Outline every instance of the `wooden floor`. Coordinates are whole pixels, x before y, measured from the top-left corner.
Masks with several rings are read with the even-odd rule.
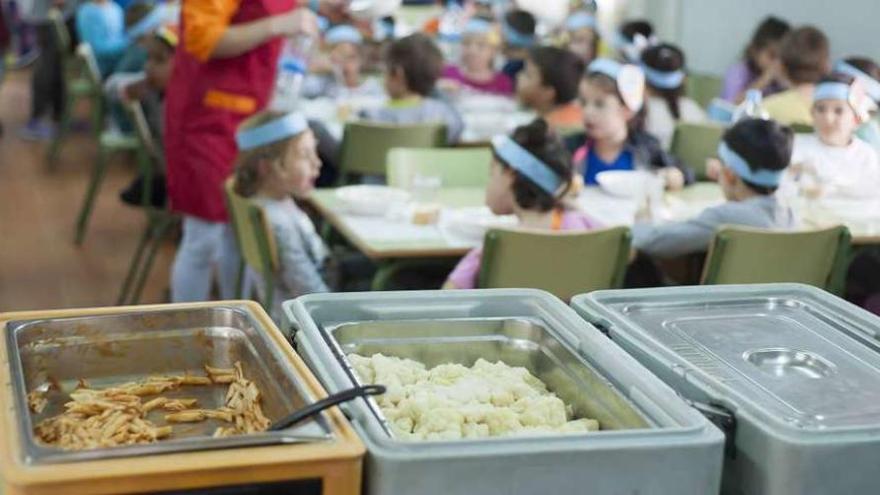
[[[73,244],[75,219],[84,196],[96,151],[94,140],[89,133],[74,135],[65,143],[57,169],[50,174],[44,164],[46,144],[22,141],[17,135],[18,128],[27,120],[30,106],[29,73],[10,73],[0,88],[0,119],[6,130],[0,142],[0,311],[101,306],[113,305],[145,222],[143,212],[122,203],[117,195],[135,174],[134,164],[125,155],[114,159],[99,195],[84,244],[80,248]],[[167,293],[169,269],[174,250],[173,241],[169,240],[161,249],[144,291],[141,303],[164,302]]]

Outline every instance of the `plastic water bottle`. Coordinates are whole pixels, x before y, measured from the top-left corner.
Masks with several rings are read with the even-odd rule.
[[[285,44],[278,62],[278,69],[271,106],[273,110],[288,112],[294,111],[298,107],[304,79],[308,68],[308,60],[312,45],[312,38],[306,35],[302,35],[288,40]]]
[[[447,60],[458,60],[458,53],[460,46],[463,23],[465,22],[464,11],[461,5],[456,2],[450,2],[443,13],[440,18],[438,29],[438,40],[442,51]]]
[[[741,104],[736,109],[733,115],[733,122],[737,122],[745,118],[753,118],[766,120],[769,119],[769,113],[763,108],[762,103],[763,96],[761,91],[756,89],[751,89],[746,92],[745,98]]]

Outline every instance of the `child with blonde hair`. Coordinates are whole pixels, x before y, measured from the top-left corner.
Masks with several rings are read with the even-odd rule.
[[[297,205],[293,198],[305,198],[310,195],[322,167],[316,151],[316,141],[305,118],[299,113],[286,114],[270,111],[257,114],[242,124],[236,136],[239,153],[235,169],[235,190],[240,195],[249,198],[264,209],[274,236],[279,263],[272,314],[275,318],[280,317],[280,302],[306,294],[329,291],[324,278],[323,267],[328,258],[328,251],[308,216]]]
[[[495,71],[495,59],[498,55],[501,39],[493,24],[485,19],[473,18],[464,26],[461,48],[461,59],[459,65],[449,65],[443,70],[441,82],[445,89],[457,90],[462,89],[467,89],[478,92],[502,95],[511,95],[513,91],[513,82],[509,76],[500,71]]]

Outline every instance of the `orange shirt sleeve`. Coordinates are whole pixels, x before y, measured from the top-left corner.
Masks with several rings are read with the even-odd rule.
[[[217,44],[222,37],[239,7],[241,0],[184,0],[182,4],[182,13],[184,29],[184,49],[198,59],[202,61],[207,61],[215,49]]]

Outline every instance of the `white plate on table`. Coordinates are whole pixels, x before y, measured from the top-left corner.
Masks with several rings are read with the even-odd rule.
[[[335,191],[335,196],[344,210],[348,213],[365,216],[383,216],[393,208],[402,206],[411,199],[411,194],[404,190],[387,186],[377,185],[357,185],[342,187]]]
[[[596,175],[596,179],[602,190],[614,196],[630,198],[642,198],[646,195],[649,186],[653,177],[650,173],[643,171],[631,171],[613,170],[601,172]]]
[[[449,232],[457,236],[468,240],[477,242],[482,241],[487,231],[492,228],[510,228],[518,226],[518,221],[516,217],[512,215],[499,216],[492,214],[488,207],[467,207],[450,210],[444,217],[443,223]]]

